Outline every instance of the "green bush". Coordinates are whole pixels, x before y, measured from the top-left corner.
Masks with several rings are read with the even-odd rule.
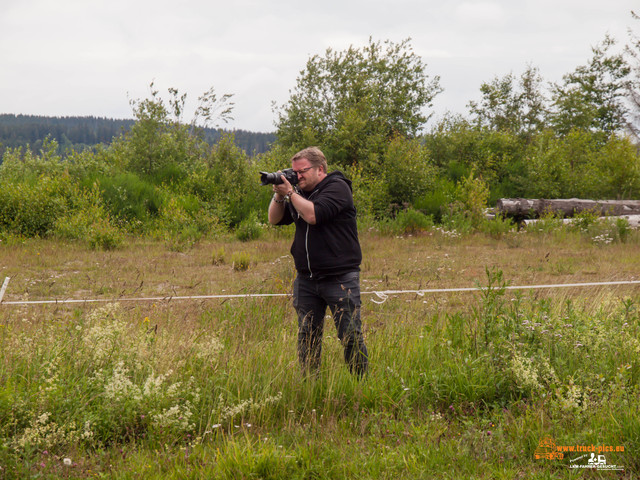
[[[422,231],[430,230],[434,225],[433,218],[418,211],[411,208],[399,212],[394,219],[390,219],[382,223],[382,231],[394,235],[400,235],[415,234]]]
[[[477,229],[486,221],[486,217],[485,212],[489,195],[489,189],[486,183],[480,178],[473,177],[473,173],[459,181],[454,190],[454,200],[443,208],[442,222],[447,228],[455,230],[462,233]]]
[[[501,217],[503,216],[497,216],[492,219],[483,219],[479,224],[477,228],[481,232],[483,232],[495,237],[499,237],[509,232],[513,231],[517,228],[512,219]]]
[[[238,271],[247,271],[251,263],[251,256],[246,252],[236,252],[232,254],[231,262],[232,260],[233,270]]]
[[[122,233],[115,227],[111,224],[107,218],[100,218],[89,227],[87,238],[90,247],[94,249],[113,250],[121,246],[124,240]]]
[[[474,227],[472,219],[464,204],[460,201],[455,201],[445,206],[442,216],[442,225],[449,231],[454,231],[458,233],[468,233],[472,231]]]
[[[433,217],[435,222],[441,223],[443,214],[446,210],[447,205],[454,201],[456,194],[456,187],[454,182],[445,177],[441,177],[436,180],[432,190],[424,194],[414,202],[414,207],[424,213]]]
[[[84,241],[92,248],[97,249],[112,250],[122,245],[124,239],[120,230],[114,225],[110,216],[103,206],[97,185],[90,191],[79,194],[75,201],[74,209],[66,215],[57,219],[53,231],[56,236],[64,239]]]
[[[387,147],[382,158],[381,171],[391,202],[399,204],[412,203],[432,188],[436,177],[436,170],[430,160],[428,150],[417,141],[399,137],[395,137],[388,142]]]
[[[5,182],[0,191],[0,229],[5,229],[15,234],[31,237],[38,236],[43,237],[49,234],[58,218],[64,215],[67,209],[65,186],[64,181],[56,180],[46,177],[42,177],[36,183],[16,182]]]
[[[241,221],[236,230],[236,238],[239,240],[244,242],[258,239],[262,234],[263,230],[261,225],[258,219],[258,214],[254,210],[248,217]]]
[[[216,266],[220,265],[224,265],[226,262],[226,254],[224,246],[222,246],[213,252],[212,257],[212,265]]]
[[[358,166],[353,166],[346,169],[345,174],[352,182],[354,204],[355,204],[359,216],[369,216],[373,218],[380,219],[388,216],[390,212],[391,199],[383,177],[375,172],[365,172]]]
[[[44,177],[56,178],[65,174],[67,170],[68,164],[57,154],[58,146],[57,142],[47,137],[44,141],[39,154],[33,152],[29,146],[23,152],[22,148],[9,150],[5,153],[0,164],[0,178],[5,181],[37,182],[39,178]]]
[[[171,250],[180,251],[190,247],[198,241],[206,234],[220,231],[220,225],[217,217],[211,213],[201,201],[192,195],[172,196],[166,204],[161,207],[158,218],[154,225],[156,234],[165,241]]]
[[[131,224],[140,223],[144,224],[157,215],[164,202],[164,196],[160,189],[144,180],[134,173],[121,173],[111,177],[101,176],[96,179],[101,191],[101,195],[107,208],[114,216]]]

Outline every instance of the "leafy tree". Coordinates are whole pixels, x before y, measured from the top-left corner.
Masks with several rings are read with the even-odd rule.
[[[521,76],[519,80],[511,73],[501,78],[497,77],[489,83],[483,83],[480,88],[482,99],[479,103],[473,101],[469,103],[470,112],[474,118],[474,123],[478,126],[498,131],[509,132],[523,137],[528,140],[539,130],[544,127],[544,120],[546,100],[545,96],[541,89],[542,78],[537,68],[530,66]]]
[[[441,120],[424,138],[425,144],[430,153],[430,158],[440,169],[441,175],[455,183],[475,172],[491,187],[491,201],[503,196],[521,196],[527,181],[524,164],[526,160],[527,145],[521,136],[517,135],[509,129],[497,130],[475,125],[463,117],[450,115]]]
[[[131,104],[136,121],[125,137],[125,143],[129,151],[129,168],[138,173],[153,176],[173,167],[185,167],[192,163],[194,159],[202,155],[202,149],[206,147],[198,129],[199,124],[207,126],[216,121],[229,121],[233,105],[230,101],[231,95],[224,95],[219,99],[212,88],[201,96],[192,121],[188,126],[183,121],[185,106],[187,95],[179,93],[176,88],[169,88],[170,99],[167,106],[151,82],[151,97],[141,100],[131,100]]]
[[[589,181],[591,176],[587,172],[588,166],[592,164],[594,153],[597,147],[594,133],[578,129],[573,129],[567,135],[559,137],[548,131],[537,137],[527,164],[529,183],[527,187],[527,196],[545,198],[561,198],[580,197],[585,187],[585,181]]]
[[[313,144],[321,145],[332,162],[344,165],[375,163],[384,150],[386,141],[395,136],[415,137],[421,130],[428,119],[424,109],[430,107],[434,98],[441,90],[438,76],[430,78],[420,57],[413,52],[408,39],[396,44],[389,41],[383,43],[370,40],[368,45],[360,49],[351,46],[347,50],[339,52],[328,49],[324,56],[316,55],[310,58],[297,80],[297,84],[288,102],[276,109],[278,141],[284,146],[301,148]]]
[[[550,120],[556,132],[566,136],[574,128],[602,133],[606,137],[622,129],[626,123],[625,118],[628,112],[623,100],[628,90],[628,78],[631,71],[623,53],[611,53],[616,41],[607,35],[603,42],[592,49],[593,56],[587,65],[577,67],[575,71],[564,76],[562,84],[555,84],[552,89],[552,97],[553,107]]]
[[[591,175],[597,182],[595,192],[585,192],[598,198],[621,199],[636,199],[640,197],[640,158],[637,151],[637,147],[629,139],[612,136],[598,151],[591,166]]]

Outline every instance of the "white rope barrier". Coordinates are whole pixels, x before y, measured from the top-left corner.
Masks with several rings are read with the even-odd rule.
[[[249,298],[290,297],[290,293],[236,294],[195,295],[189,296],[165,296],[132,298],[128,297],[113,298],[75,299],[34,300],[12,301],[2,301],[10,277],[6,277],[0,293],[0,305],[28,305],[102,303],[109,302],[151,302],[220,299]],[[462,288],[423,289],[417,290],[395,290],[373,291],[361,291],[361,295],[375,295],[378,299],[371,298],[374,303],[381,304],[388,300],[390,296],[410,294],[421,296],[428,294],[482,291],[488,287],[464,287]],[[571,288],[578,288],[600,286],[631,285],[639,285],[640,281],[629,280],[625,281],[594,282],[582,283],[530,285],[495,287],[499,289],[512,290]]]

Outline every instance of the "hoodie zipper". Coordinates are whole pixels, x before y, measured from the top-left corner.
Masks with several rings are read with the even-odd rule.
[[[307,224],[307,226],[305,238],[305,248],[307,260],[308,267],[310,274],[309,278],[312,279],[313,277],[313,273],[311,269],[311,265],[310,261],[308,245],[309,228],[309,224]]]
[[[305,222],[306,223],[305,244],[305,253],[306,253],[308,269],[310,274],[309,277],[311,280],[313,277],[313,271],[312,273],[310,258],[308,244],[309,230],[310,226],[309,224]],[[318,191],[314,190],[309,196],[307,199],[310,200],[313,195]]]

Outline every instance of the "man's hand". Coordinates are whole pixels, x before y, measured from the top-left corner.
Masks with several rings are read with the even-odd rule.
[[[293,189],[291,185],[282,174],[278,171],[284,183],[277,185],[273,184],[272,189],[275,195],[274,197],[274,201],[270,202],[268,213],[268,221],[272,224],[276,224],[283,218],[285,209],[284,206],[284,199],[286,195],[292,193]]]
[[[278,194],[282,198],[288,194],[292,194],[294,190],[292,186],[288,181],[284,175],[283,176],[279,170],[278,172],[282,179],[283,183],[276,185],[274,183],[273,188],[274,193]]]
[[[302,219],[312,225],[316,223],[315,214],[315,207],[313,203],[299,195],[293,195],[295,191],[290,183],[282,176],[283,184],[273,185],[273,191],[282,199],[289,195],[291,203]],[[282,217],[284,209],[280,205],[276,207],[274,204],[276,202],[271,202],[269,209],[269,221],[273,224],[277,223]]]

